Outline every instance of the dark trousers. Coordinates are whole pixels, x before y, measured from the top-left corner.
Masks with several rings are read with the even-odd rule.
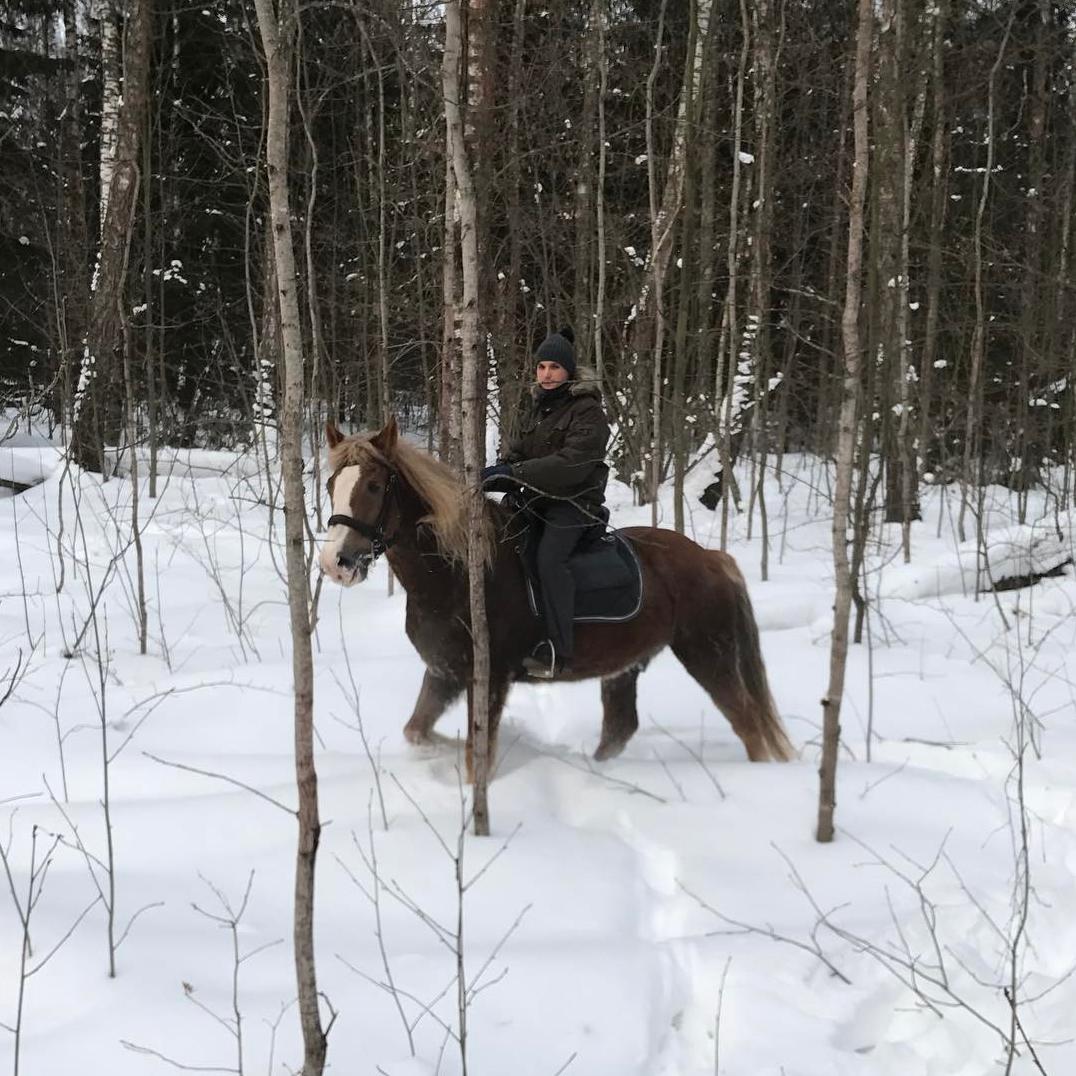
[[[575,584],[568,565],[569,558],[588,528],[595,520],[568,502],[557,502],[542,508],[540,513],[544,523],[537,550],[536,559],[540,582],[543,614],[548,634],[558,657],[568,660],[573,656],[574,639],[573,622],[575,599]]]

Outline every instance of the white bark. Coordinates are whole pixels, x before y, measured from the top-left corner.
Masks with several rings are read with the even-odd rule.
[[[446,132],[457,193],[462,261],[463,289],[461,319],[461,417],[465,485],[471,492],[469,525],[468,566],[473,664],[468,737],[470,772],[474,785],[474,814],[476,835],[489,835],[488,782],[490,758],[489,699],[489,639],[485,602],[485,571],[486,553],[482,521],[486,503],[479,484],[479,472],[484,463],[484,420],[481,370],[479,361],[478,258],[476,199],[460,103],[459,77],[462,45],[460,0],[450,0],[445,9],[446,38],[442,72],[446,119]],[[461,1025],[461,1051],[464,1047],[464,1033]]]
[[[854,158],[849,214],[845,298],[842,319],[842,346],[845,365],[839,418],[832,540],[835,581],[834,620],[831,638],[829,683],[823,701],[823,751],[820,769],[820,792],[816,837],[821,843],[833,840],[836,799],[836,771],[840,734],[840,716],[846,666],[851,595],[851,577],[847,543],[853,467],[857,428],[861,354],[859,323],[862,286],[863,230],[869,160],[868,103],[868,84],[873,23],[871,0],[859,0],[855,76],[853,94]]]
[[[650,271],[663,274],[667,269],[670,256],[673,225],[682,205],[685,174],[685,157],[690,117],[688,109],[697,94],[707,49],[710,45],[712,0],[698,0],[696,10],[695,47],[689,62],[685,64],[683,83],[680,91],[676,123],[668,160],[661,204],[652,223],[652,233],[658,237],[649,254]],[[645,290],[639,301],[640,316],[647,301]]]
[[[319,1008],[313,937],[315,865],[320,834],[316,769],[313,748],[313,679],[308,574],[305,547],[306,508],[302,474],[303,352],[294,246],[290,217],[288,115],[290,106],[289,51],[291,9],[286,0],[280,1],[281,27],[270,0],[254,0],[268,72],[267,166],[276,286],[284,367],[281,458],[284,491],[286,560],[293,655],[295,761],[299,803],[293,934],[300,1017],[304,1044],[303,1076],[321,1076],[325,1065],[327,1032],[322,1028]]]
[[[597,105],[598,127],[598,170],[596,186],[596,217],[598,260],[598,275],[593,326],[594,363],[599,385],[603,382],[604,364],[602,327],[605,313],[606,269],[605,204],[604,193],[607,159],[605,110],[608,70],[605,43],[606,17],[601,0],[594,0],[591,16],[597,23],[591,29],[597,36],[597,60],[600,72]]]
[[[100,179],[100,228],[104,228],[114,165],[121,100],[121,49],[114,0],[98,0],[96,10],[101,29],[102,92],[99,175]]]

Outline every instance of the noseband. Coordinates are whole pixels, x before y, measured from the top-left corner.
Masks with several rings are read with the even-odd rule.
[[[380,510],[377,518],[372,525],[363,522],[348,515],[332,515],[327,522],[328,526],[343,525],[356,531],[371,543],[371,548],[368,554],[359,555],[364,558],[368,558],[371,563],[395,543],[399,534],[398,530],[390,536],[385,534],[385,527],[389,506],[390,496],[396,485],[396,472],[390,471],[386,481]]]

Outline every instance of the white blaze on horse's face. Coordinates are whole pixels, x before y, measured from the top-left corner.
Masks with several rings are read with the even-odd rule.
[[[346,548],[355,537],[353,530],[342,524],[335,524],[329,527],[319,558],[320,566],[324,574],[341,586],[350,586],[365,578],[367,562],[359,559],[354,552]],[[357,464],[342,467],[336,474],[333,483],[331,515],[352,516],[351,498],[361,478],[361,469]]]

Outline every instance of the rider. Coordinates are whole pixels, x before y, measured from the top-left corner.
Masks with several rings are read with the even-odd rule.
[[[570,671],[573,654],[573,625],[575,586],[567,561],[588,527],[604,521],[603,507],[608,468],[603,460],[610,432],[596,375],[586,367],[577,368],[572,330],[566,327],[547,336],[535,351],[536,379],[522,412],[519,436],[508,445],[499,462],[482,470],[482,484],[507,477],[523,485],[525,504],[541,518],[543,524],[537,550],[537,564],[547,636],[522,663],[531,676],[548,680]]]

